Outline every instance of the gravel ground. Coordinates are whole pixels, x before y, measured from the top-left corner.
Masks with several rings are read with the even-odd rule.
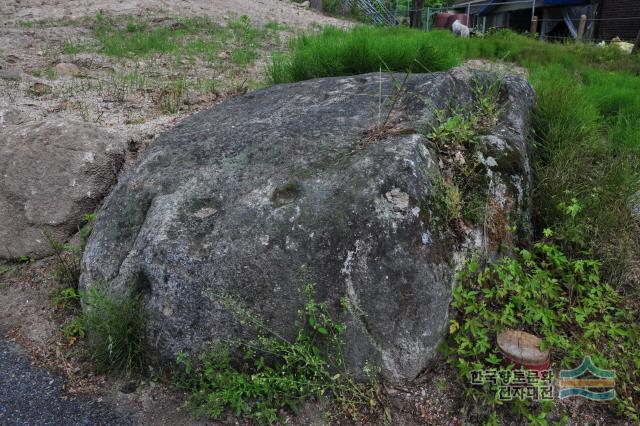
[[[123,425],[132,424],[132,420],[120,415],[108,404],[85,397],[72,398],[66,395],[64,389],[65,384],[63,379],[47,370],[32,366],[23,350],[17,345],[0,336],[0,406],[0,425]]]

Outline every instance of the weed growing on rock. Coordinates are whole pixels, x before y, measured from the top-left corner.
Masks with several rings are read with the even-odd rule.
[[[344,413],[357,420],[365,411],[376,413],[380,410],[380,388],[375,379],[375,369],[369,369],[372,378],[370,383],[357,383],[347,374],[342,353],[344,325],[333,320],[325,303],[317,303],[312,299],[313,285],[306,285],[304,289],[307,301],[299,313],[300,319],[298,335],[290,341],[269,328],[265,323],[233,300],[225,298],[224,303],[236,316],[258,333],[258,337],[251,341],[233,342],[217,342],[211,349],[194,359],[185,352],[178,356],[179,369],[176,378],[177,385],[188,392],[190,401],[199,414],[219,419],[227,412],[251,418],[259,423],[271,424],[278,421],[282,409],[297,410],[307,399],[332,397]],[[241,354],[242,362],[238,364],[232,360],[231,354]],[[320,348],[330,348],[328,354]]]
[[[83,219],[84,225],[79,228],[78,236],[80,241],[79,245],[61,242],[55,239],[48,230],[43,230],[43,234],[54,253],[55,263],[54,276],[59,285],[62,290],[69,289],[77,290],[80,276],[80,264],[82,252],[92,229],[91,222],[96,218],[94,213],[84,215]]]
[[[442,210],[448,223],[454,223],[461,220],[469,224],[476,225],[485,223],[488,208],[490,179],[487,175],[486,167],[482,162],[482,154],[479,150],[478,136],[491,132],[499,123],[503,108],[498,101],[501,84],[500,79],[489,82],[476,82],[474,86],[474,98],[469,110],[460,109],[451,111],[437,110],[434,124],[426,134],[427,140],[437,149],[443,165],[442,178],[434,183],[441,188],[442,198]]]
[[[502,86],[502,80],[500,77],[490,81],[476,81],[473,90],[474,99],[473,103],[474,125],[475,130],[480,134],[490,134],[493,129],[498,125],[504,109],[503,105],[499,101],[500,93]]]

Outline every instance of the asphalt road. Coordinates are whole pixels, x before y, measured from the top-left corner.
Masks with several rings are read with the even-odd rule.
[[[128,419],[118,414],[108,405],[86,397],[78,397],[73,399],[66,397],[63,389],[64,379],[47,370],[32,366],[22,349],[17,345],[4,339],[0,332],[0,425],[127,425],[133,423]]]

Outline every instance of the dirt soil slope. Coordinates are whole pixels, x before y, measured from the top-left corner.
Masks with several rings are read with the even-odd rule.
[[[320,15],[315,12],[298,7],[287,0],[129,0],[125,1],[109,0],[4,0],[0,10],[0,22],[15,20],[45,20],[76,19],[81,17],[95,15],[99,10],[108,13],[125,15],[162,12],[168,15],[193,16],[207,16],[220,19],[233,14],[238,16],[246,15],[253,21],[275,21],[297,27],[307,27],[312,24],[344,26],[345,22],[341,20]]]

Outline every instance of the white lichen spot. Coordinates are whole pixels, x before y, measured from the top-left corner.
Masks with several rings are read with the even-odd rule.
[[[492,167],[492,168],[497,166],[497,164],[496,160],[492,157],[488,156],[485,161],[485,165],[488,167]]]
[[[196,217],[196,218],[203,219],[209,217],[213,215],[217,212],[217,209],[209,207],[204,207],[206,208],[202,208],[192,215]]]
[[[269,235],[264,235],[259,238],[260,243],[265,246],[269,244],[269,239],[270,241]]]
[[[301,213],[300,208],[299,206],[296,206],[294,212],[293,216],[289,219],[289,222],[292,223],[297,219],[299,218]]]
[[[404,166],[411,171],[412,175],[412,176],[417,177],[416,169],[414,161],[413,161],[409,159],[404,159]]]
[[[507,186],[501,179],[497,178],[492,182],[493,198],[501,208],[505,208],[507,201]]]
[[[394,211],[403,211],[407,209],[409,205],[409,195],[406,193],[401,191],[397,188],[393,188],[393,189],[385,194],[387,200],[392,204]]]
[[[421,238],[423,246],[424,245],[431,245],[433,242],[432,236],[430,232],[429,231],[425,231],[427,232],[422,233],[422,238]]]
[[[95,153],[91,152],[85,152],[83,156],[83,161],[87,162],[92,163],[95,161]]]
[[[288,237],[290,236],[286,236],[285,242],[285,246],[287,250],[297,250],[297,243],[293,240]]]

